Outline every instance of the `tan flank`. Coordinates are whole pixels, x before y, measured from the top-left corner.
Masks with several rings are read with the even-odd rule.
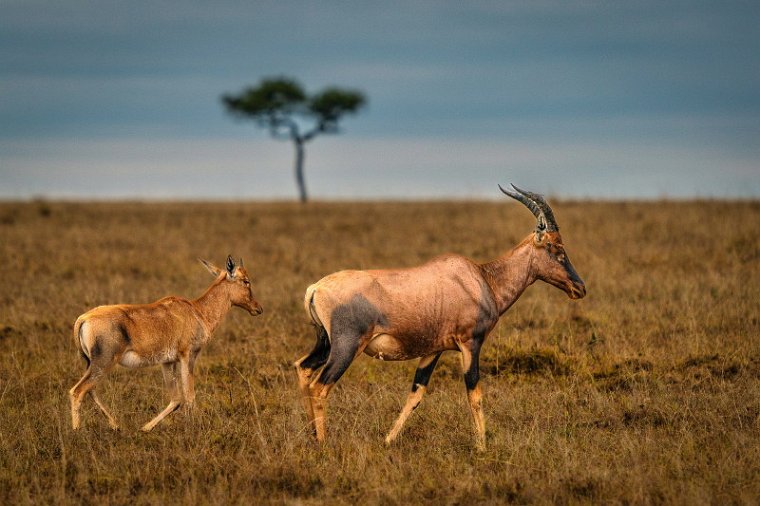
[[[255,316],[262,312],[262,307],[253,295],[250,279],[241,261],[237,266],[229,256],[225,271],[204,260],[200,260],[216,278],[204,294],[194,301],[174,296],[166,297],[149,304],[122,304],[96,307],[80,316],[74,326],[74,337],[88,366],[83,376],[70,391],[72,425],[75,430],[80,427],[79,409],[86,394],[90,393],[94,401],[107,418],[112,429],[118,429],[118,424],[96,394],[96,387],[116,364],[131,368],[161,364],[165,384],[171,400],[163,411],[142,427],[142,431],[150,431],[168,415],[184,404],[188,410],[192,407],[195,397],[193,374],[194,363],[199,353],[232,306],[239,306]]]
[[[302,397],[307,416],[319,442],[325,439],[325,405],[330,390],[356,357],[363,352],[380,360],[404,360],[420,358],[410,394],[400,415],[386,439],[389,444],[398,436],[406,419],[420,402],[434,368],[442,352],[453,349],[461,352],[464,377],[475,428],[477,449],[485,449],[485,424],[481,406],[478,361],[482,344],[501,316],[534,281],[542,280],[564,290],[572,300],[585,297],[585,285],[575,271],[566,253],[551,209],[542,196],[513,187],[515,191],[501,191],[527,206],[537,218],[537,228],[519,244],[492,262],[479,265],[460,255],[444,255],[418,267],[395,270],[341,271],[327,276],[308,288],[305,295],[305,308],[317,330],[317,342],[312,352],[295,362]]]

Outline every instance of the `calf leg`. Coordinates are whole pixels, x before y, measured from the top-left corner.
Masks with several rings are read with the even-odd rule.
[[[119,430],[119,427],[115,419],[107,409],[101,401],[97,395],[94,389],[89,391],[89,392],[96,404],[100,409],[103,414],[107,417],[109,425],[113,430]]]
[[[464,344],[459,348],[462,353],[462,363],[464,374],[464,381],[466,386],[469,404],[474,423],[476,436],[476,446],[477,450],[481,451],[485,450],[485,423],[481,403],[482,396],[481,389],[479,385],[479,356],[482,340],[474,338]]]
[[[143,426],[140,430],[144,432],[149,432],[167,416],[179,408],[182,403],[182,396],[178,384],[177,363],[162,364],[162,370],[165,387],[170,398],[170,402],[163,411]]]
[[[81,425],[80,413],[79,412],[83,397],[81,393],[82,385],[90,381],[91,375],[91,367],[88,366],[82,378],[70,389],[69,394],[71,407],[72,425],[73,430],[78,430]]]
[[[312,383],[314,373],[320,369],[327,362],[330,351],[330,342],[325,328],[321,326],[317,326],[316,330],[317,340],[315,346],[311,352],[298,360],[294,364],[297,373],[299,390],[301,394],[302,402],[307,415],[308,422],[313,428],[314,414],[311,398],[310,385]]]
[[[182,391],[187,410],[190,411],[194,404],[195,395],[194,384],[194,365],[197,353],[189,352],[187,357],[180,357],[179,363]]]
[[[73,386],[69,392],[72,414],[72,428],[77,431],[81,425],[80,415],[79,411],[83,400],[86,394],[90,393],[98,406],[107,418],[110,426],[114,429],[118,429],[118,425],[114,417],[111,415],[97,396],[94,391],[96,387],[112,367],[115,361],[112,358],[110,362],[106,367],[100,365],[100,362],[91,362],[81,379]]]
[[[414,376],[413,384],[405,405],[402,410],[392,429],[385,440],[386,444],[392,443],[398,435],[407,419],[421,401],[432,373],[441,355],[441,351],[439,353],[421,358]]]

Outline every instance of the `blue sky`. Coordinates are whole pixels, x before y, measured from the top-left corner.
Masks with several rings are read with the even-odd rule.
[[[706,197],[760,197],[760,2],[429,1],[346,2],[245,1],[0,1],[0,198],[41,196],[76,198],[295,198],[291,145],[271,139],[251,122],[236,121],[224,112],[219,97],[270,76],[294,76],[311,92],[331,84],[361,89],[370,97],[368,109],[344,122],[342,135],[318,138],[307,147],[306,177],[313,198],[499,198],[495,183],[513,182],[556,196],[609,198]]]

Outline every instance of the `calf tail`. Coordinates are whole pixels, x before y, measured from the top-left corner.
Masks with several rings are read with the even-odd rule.
[[[79,350],[81,356],[86,363],[89,368],[90,362],[90,358],[88,354],[84,345],[83,336],[83,327],[86,319],[81,316],[76,320],[74,325],[73,332],[73,336],[76,344]]]

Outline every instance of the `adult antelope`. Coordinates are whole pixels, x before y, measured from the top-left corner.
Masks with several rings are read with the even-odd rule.
[[[74,326],[74,337],[88,366],[82,378],[70,391],[73,430],[80,428],[79,410],[84,396],[89,393],[114,430],[119,426],[95,393],[96,387],[116,363],[131,368],[161,364],[165,385],[171,401],[164,410],[140,429],[149,432],[168,415],[185,403],[189,411],[195,398],[193,372],[194,364],[198,354],[233,305],[244,309],[254,316],[262,313],[262,307],[253,295],[250,279],[241,259],[238,266],[228,255],[225,271],[204,260],[199,260],[216,278],[204,294],[194,300],[171,296],[163,298],[151,304],[129,305],[125,304],[96,307],[80,316]]]
[[[447,350],[461,351],[464,380],[475,428],[477,449],[485,449],[485,425],[481,405],[481,390],[479,384],[479,352],[486,337],[501,316],[533,282],[539,279],[564,290],[572,300],[585,297],[585,285],[574,269],[565,251],[552,210],[542,196],[512,186],[514,191],[500,188],[502,192],[527,206],[537,219],[536,229],[514,248],[495,260],[484,264],[477,264],[464,257],[452,254],[441,256],[419,267],[395,270],[342,271],[329,275],[306,289],[305,308],[316,329],[316,344],[310,353],[295,362],[301,394],[308,418],[318,441],[325,440],[325,410],[328,393],[356,357],[362,352],[382,360],[403,360],[420,358],[408,399],[386,440],[390,444],[398,435],[409,415],[420,403],[432,373],[442,353]]]

